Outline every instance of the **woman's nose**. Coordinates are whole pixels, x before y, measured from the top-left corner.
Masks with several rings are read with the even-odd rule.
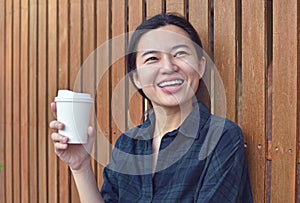
[[[162,62],[162,69],[161,69],[163,73],[170,73],[174,72],[178,70],[178,66],[176,64],[174,60],[174,58],[171,54],[165,53],[167,54],[164,54]]]

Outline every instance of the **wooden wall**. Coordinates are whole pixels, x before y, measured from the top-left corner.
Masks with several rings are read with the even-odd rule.
[[[299,202],[298,180],[299,144],[299,127],[300,71],[299,56],[300,4],[298,0],[253,0],[249,1],[235,0],[230,1],[220,0],[59,0],[0,0],[0,161],[3,165],[0,175],[0,202],[79,202],[78,195],[68,167],[56,158],[50,138],[49,121],[54,118],[49,107],[59,89],[74,89],[79,80],[81,90],[91,90],[96,99],[92,124],[101,130],[98,136],[104,136],[112,145],[123,130],[139,123],[145,107],[141,98],[124,78],[124,57],[112,62],[115,57],[124,54],[128,36],[123,34],[131,31],[146,18],[162,12],[176,12],[186,16],[199,32],[206,51],[212,58],[224,84],[226,96],[226,116],[241,125],[244,133],[254,198],[255,202]],[[110,148],[98,139],[93,150],[94,157],[93,166],[99,187],[102,183],[102,173],[103,165],[98,160],[107,160]],[[108,57],[97,57],[96,64],[98,68],[90,69],[86,72],[80,69],[86,60],[97,55],[96,48],[104,44],[109,47],[101,53]],[[216,113],[223,109],[217,109],[222,105],[217,94],[212,96],[213,108]],[[113,112],[114,99],[118,99],[120,112]],[[117,42],[107,43],[109,39],[122,35]],[[125,98],[125,94],[134,95],[128,102]],[[98,71],[108,66],[107,72]],[[92,74],[96,77],[85,79]],[[116,87],[124,91],[115,91]]]

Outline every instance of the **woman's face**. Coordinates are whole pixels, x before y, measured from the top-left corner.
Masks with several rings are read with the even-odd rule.
[[[205,58],[198,59],[194,44],[190,39],[187,33],[182,29],[174,25],[168,25],[146,32],[141,38],[138,44],[137,50],[136,65],[137,69],[133,76],[135,84],[138,88],[142,89],[145,94],[151,101],[153,106],[157,105],[161,106],[170,107],[191,103],[194,95],[199,85],[199,81],[204,72],[205,66]]]

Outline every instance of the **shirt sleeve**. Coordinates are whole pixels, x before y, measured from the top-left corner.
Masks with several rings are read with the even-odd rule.
[[[117,203],[119,198],[118,197],[118,184],[117,179],[115,176],[115,172],[106,167],[105,166],[103,173],[103,177],[104,181],[101,189],[101,193],[103,200],[107,203]]]
[[[221,202],[232,203],[239,203],[237,202],[249,203],[253,202],[249,178],[246,158],[245,153],[243,137],[240,129],[237,125],[225,130],[211,156],[208,160],[208,167],[202,182],[200,192],[199,191],[197,202],[206,203],[216,202],[217,203]]]

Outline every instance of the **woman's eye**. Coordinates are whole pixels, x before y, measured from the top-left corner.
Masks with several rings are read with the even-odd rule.
[[[179,51],[175,53],[175,57],[178,57],[183,56],[187,54],[187,52],[183,51]]]
[[[145,62],[145,63],[150,62],[156,61],[157,59],[157,57],[150,57],[146,59]]]

